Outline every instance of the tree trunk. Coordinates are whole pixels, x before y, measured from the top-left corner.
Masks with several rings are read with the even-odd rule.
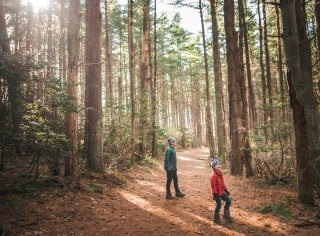
[[[319,178],[313,168],[315,159],[320,155],[319,144],[319,121],[317,112],[313,87],[311,68],[311,58],[310,47],[305,28],[306,23],[304,2],[289,0],[280,0],[280,7],[282,12],[283,30],[283,38],[285,47],[290,78],[287,82],[292,84],[290,93],[291,103],[294,104],[298,103],[299,106],[294,114],[294,118],[296,142],[296,153],[298,180],[299,198],[301,202],[314,205],[313,186],[316,178]]]
[[[320,0],[313,0],[315,1],[314,3],[314,7],[316,23],[316,31],[317,47],[317,61],[319,66],[320,56]]]
[[[196,147],[201,147],[202,143],[202,128],[201,113],[200,94],[200,85],[199,78],[196,76],[192,81],[192,110],[194,137],[193,146]],[[198,68],[194,68],[195,72]]]
[[[66,25],[66,20],[67,10],[65,4],[65,0],[60,0],[60,32],[59,39],[60,37],[59,44],[59,76],[61,81],[65,82],[66,80],[66,73],[67,69],[66,66],[67,62],[66,47],[66,35],[65,31]]]
[[[263,2],[263,20],[264,24],[263,31],[264,37],[264,42],[266,69],[266,80],[268,99],[268,107],[264,107],[267,108],[268,119],[270,123],[270,127],[272,138],[274,133],[273,110],[273,95],[271,77],[270,58],[268,38],[267,17],[266,8],[266,4],[264,0]]]
[[[21,87],[21,83],[18,78],[11,77],[6,79],[8,84],[8,100],[10,104],[11,119],[13,140],[12,140],[15,146],[15,150],[16,154],[21,155],[21,131],[20,127],[22,116],[22,105],[21,107],[22,100]],[[6,24],[3,0],[0,0],[0,44],[3,54],[9,56],[11,55],[10,42],[7,31],[7,24]]]
[[[255,91],[252,78],[251,66],[250,57],[249,46],[248,39],[248,35],[247,24],[245,20],[245,17],[243,17],[243,27],[244,41],[245,53],[246,63],[245,61],[246,68],[246,72],[248,83],[248,101],[249,105],[248,106],[250,119],[248,119],[249,125],[252,129],[256,127],[257,123],[257,115],[256,102],[256,98]],[[242,9],[244,16],[244,8],[243,11]]]
[[[242,175],[243,165],[242,155],[238,155],[241,153],[240,145],[241,147],[240,139],[240,135],[239,130],[241,126],[241,121],[240,112],[242,108],[242,101],[239,101],[239,97],[238,92],[240,92],[237,87],[238,63],[239,54],[237,47],[237,35],[235,31],[234,8],[234,0],[224,0],[224,24],[226,36],[226,45],[228,73],[228,83],[229,105],[229,117],[230,131],[231,147],[229,159],[230,163],[231,175]]]
[[[254,175],[252,166],[251,161],[252,161],[251,148],[249,138],[249,126],[248,105],[248,101],[247,90],[245,81],[244,64],[243,57],[244,59],[243,50],[244,46],[243,44],[244,38],[245,18],[243,4],[242,0],[238,0],[239,20],[239,58],[238,63],[239,61],[238,72],[239,70],[238,77],[238,82],[237,84],[240,92],[239,95],[239,101],[242,101],[242,109],[238,111],[240,111],[241,122],[240,133],[241,148],[243,161],[245,165],[246,176],[248,177]]]
[[[128,0],[128,37],[129,59],[129,65],[130,85],[130,89],[131,111],[131,157],[133,160],[135,153],[136,141],[136,109],[135,105],[136,101],[135,76],[135,69],[134,71],[135,61],[134,57],[135,53],[134,51],[133,32],[133,7],[134,1],[132,0]]]
[[[282,32],[281,31],[280,24],[280,20],[279,9],[277,5],[276,5],[275,9],[276,13],[276,17],[277,33],[278,37],[277,38],[277,49],[278,61],[277,65],[278,69],[280,86],[280,100],[282,105],[281,106],[281,120],[285,120],[286,119],[285,114],[286,103],[285,98],[286,87],[284,79],[283,66],[283,56],[282,41],[280,36]]]
[[[110,21],[109,16],[108,5],[108,0],[104,0],[105,10],[105,35],[105,48],[106,68],[106,98],[106,105],[108,117],[110,117],[110,124],[113,124],[114,120],[114,113],[112,109],[114,104],[113,93],[113,80],[114,82],[113,74],[112,53],[112,39]]]
[[[151,102],[152,106],[151,113],[152,126],[151,131],[152,135],[151,150],[152,157],[156,157],[157,153],[157,133],[156,118],[156,114],[157,86],[157,35],[157,15],[156,13],[157,9],[157,5],[156,0],[154,0],[154,41],[153,54],[154,52],[153,61],[153,78],[151,78]]]
[[[313,193],[313,186],[312,173],[309,167],[309,162],[308,158],[304,158],[309,156],[308,148],[308,142],[306,130],[307,130],[307,126],[305,118],[304,110],[302,104],[297,100],[295,90],[292,79],[291,72],[288,70],[287,79],[289,87],[290,104],[292,109],[294,122],[295,137],[296,159],[296,168],[298,176],[298,184],[299,198],[302,202],[310,204],[314,204]]]
[[[77,121],[78,117],[77,109],[78,99],[78,79],[77,81],[78,71],[79,54],[80,46],[80,0],[69,0],[68,40],[67,51],[68,49],[68,61],[67,82],[68,80],[67,88],[67,92],[69,96],[73,106],[67,111],[66,124],[66,135],[70,142],[70,154],[65,160],[65,176],[73,176],[76,172],[77,163],[78,155],[78,125]]]
[[[33,9],[32,5],[30,1],[28,1],[27,23],[26,43],[25,54],[27,58],[27,60],[31,60],[32,59],[33,51],[33,38],[34,16]],[[29,72],[29,77],[26,81],[26,102],[32,103],[34,101],[34,97],[35,93],[34,84],[31,80],[32,76],[31,72]]]
[[[202,2],[203,1],[199,0],[199,8],[201,21],[202,33],[202,39],[204,55],[205,69],[205,77],[206,85],[205,89],[206,99],[206,123],[207,139],[210,152],[210,157],[212,157],[216,155],[215,147],[214,145],[213,130],[213,126],[211,110],[210,88],[209,73],[208,64],[208,60],[206,42],[204,24],[202,8]]]
[[[53,21],[53,2],[51,1],[49,1],[48,11],[47,38],[47,44],[46,59],[48,64],[46,67],[46,77],[47,79],[52,77],[54,74],[53,75],[54,56],[53,57],[54,52],[53,47],[54,43],[53,36],[53,30],[54,26]]]
[[[265,125],[267,123],[268,119],[267,112],[266,113],[267,102],[266,97],[267,99],[267,93],[265,71],[265,69],[263,57],[263,32],[261,16],[260,9],[261,7],[260,0],[258,0],[258,9],[259,29],[259,45],[260,50],[259,57],[261,73],[262,91],[262,99],[261,97],[263,108],[262,110],[263,114],[263,125]],[[267,138],[267,130],[264,126],[263,130],[265,139]]]
[[[20,15],[21,9],[21,3],[19,2],[15,2],[14,11],[15,12],[14,15],[14,53],[17,54],[18,54],[21,48],[22,37],[21,32],[22,32],[21,25]]]
[[[86,118],[87,152],[88,167],[92,170],[98,172],[103,172],[104,170],[103,148],[102,129],[102,106],[101,102],[102,96],[101,61],[101,19],[100,0],[86,0],[86,53],[86,101],[85,105],[86,111]]]
[[[148,86],[150,83],[150,63],[149,59],[150,47],[149,49],[150,41],[150,19],[149,12],[150,0],[145,0],[143,6],[143,35],[141,49],[141,55],[140,78],[141,91],[140,98],[141,108],[140,117],[140,136],[139,151],[140,157],[145,157],[146,153],[147,132],[148,126],[148,103],[149,91]]]
[[[219,35],[219,31],[216,12],[216,0],[210,0],[211,11],[212,29],[213,46],[214,68],[215,93],[216,109],[216,117],[217,135],[218,155],[221,159],[225,157],[225,145],[226,141],[224,139],[226,130],[225,129],[225,122],[224,105],[222,85],[222,78],[221,63],[220,54]]]

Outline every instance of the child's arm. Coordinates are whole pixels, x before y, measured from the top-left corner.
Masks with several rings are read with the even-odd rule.
[[[210,179],[211,187],[211,192],[213,197],[218,194],[217,188],[217,184],[216,177],[214,174]]]

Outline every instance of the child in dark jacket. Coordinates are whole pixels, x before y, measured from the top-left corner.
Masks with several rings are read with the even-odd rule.
[[[211,166],[213,170],[210,177],[211,191],[213,199],[214,200],[216,201],[216,207],[214,211],[214,217],[213,221],[217,224],[221,224],[219,213],[221,208],[221,200],[225,201],[226,202],[224,208],[224,217],[228,222],[232,222],[232,218],[230,216],[230,212],[229,208],[231,204],[231,200],[229,196],[230,194],[224,182],[223,175],[221,168],[221,166],[219,160],[215,158],[211,158],[210,163]]]
[[[171,192],[170,188],[172,180],[173,180],[174,184],[174,188],[176,193],[176,197],[183,197],[186,195],[185,194],[181,192],[178,185],[177,164],[176,149],[175,151],[176,144],[176,140],[172,137],[168,137],[167,139],[168,145],[167,150],[166,148],[165,155],[164,168],[167,174],[166,191],[166,199],[174,199],[174,198],[171,194]]]

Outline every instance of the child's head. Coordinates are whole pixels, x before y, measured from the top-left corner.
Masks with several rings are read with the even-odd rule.
[[[171,137],[167,137],[167,141],[169,146],[175,146],[176,142],[175,138]]]
[[[210,164],[213,170],[220,169],[221,169],[221,165],[219,164],[221,164],[219,160],[215,158],[211,158],[210,160]]]

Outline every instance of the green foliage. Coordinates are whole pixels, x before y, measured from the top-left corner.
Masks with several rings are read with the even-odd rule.
[[[145,158],[142,162],[142,164],[148,165],[151,166],[156,166],[158,162],[154,159],[149,156],[150,157]]]
[[[124,123],[118,123],[114,122],[114,123],[105,127],[106,131],[106,134],[104,138],[105,155],[110,159],[113,156],[119,157],[123,157],[127,156],[128,153],[130,153],[130,148],[131,130],[129,126],[123,122]]]
[[[109,168],[105,170],[105,172],[107,175],[108,179],[110,179],[112,183],[116,184],[117,185],[121,185],[119,186],[125,185],[127,181],[126,180],[126,179],[123,174],[119,172],[116,170],[114,170],[110,168]]]
[[[62,83],[57,79],[51,79],[53,78],[39,82],[43,82],[43,93],[46,94],[46,99],[38,100],[26,104],[26,111],[22,123],[21,128],[23,132],[24,142],[25,148],[29,154],[46,159],[46,162],[52,175],[59,175],[61,170],[62,162],[65,156],[68,155],[69,143],[65,135],[65,118],[67,109],[75,110],[72,100],[70,100],[66,94]]]
[[[186,128],[181,128],[181,147],[184,148],[188,148],[186,147],[191,146],[192,139],[191,138],[191,134],[187,131],[190,131]]]
[[[103,185],[95,183],[90,183],[89,186],[89,191],[97,193],[103,194]]]
[[[269,203],[257,209],[257,212],[264,214],[270,213],[277,214],[281,215],[282,216],[286,219],[288,220],[292,218],[292,214],[290,210],[287,208],[286,204],[282,203]]]

